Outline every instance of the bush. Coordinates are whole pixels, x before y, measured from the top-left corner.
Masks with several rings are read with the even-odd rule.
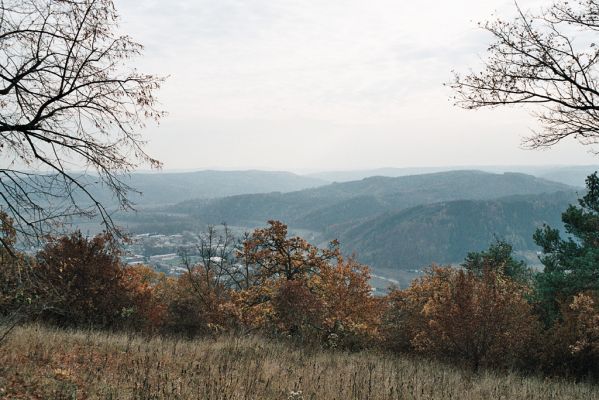
[[[599,310],[596,297],[589,293],[581,293],[572,297],[570,302],[564,303],[561,308],[562,318],[546,332],[545,345],[542,367],[546,373],[555,374],[568,374],[572,376],[581,377],[599,378]]]
[[[529,351],[538,333],[538,324],[526,299],[529,288],[493,271],[487,270],[479,277],[473,273],[448,267],[443,268],[432,267],[425,276],[416,281],[407,289],[390,295],[390,312],[396,312],[397,316],[388,316],[386,321],[392,325],[387,326],[387,343],[397,340],[399,349],[409,349],[429,356],[466,363],[475,368],[483,366],[504,368],[518,366],[528,363],[531,356]]]
[[[43,283],[44,291],[38,294],[43,301],[41,318],[64,325],[90,325],[104,327],[113,327],[123,322],[131,305],[126,288],[123,284],[123,269],[119,260],[120,252],[111,235],[101,234],[89,239],[85,237],[79,231],[59,238],[50,238],[47,244],[37,255],[36,274]]]
[[[163,330],[170,333],[180,333],[190,337],[209,334],[223,329],[229,325],[228,316],[224,306],[229,300],[229,290],[221,285],[202,267],[197,266],[175,279],[170,280],[164,291],[162,302],[166,309]]]
[[[307,287],[305,282],[283,280],[278,287],[272,299],[273,311],[273,321],[276,332],[283,333],[302,340],[309,341],[313,341],[318,337],[322,335],[323,315],[323,309],[324,305],[321,299]]]

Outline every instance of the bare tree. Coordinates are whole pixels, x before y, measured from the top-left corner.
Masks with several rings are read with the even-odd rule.
[[[114,228],[109,212],[95,197],[91,185],[102,185],[110,189],[122,208],[131,208],[127,196],[131,189],[122,178],[141,163],[156,167],[161,164],[143,151],[143,141],[138,132],[146,119],[159,120],[164,114],[156,108],[155,93],[163,79],[152,75],[142,74],[127,66],[128,62],[141,54],[142,46],[127,36],[118,34],[118,16],[112,0],[0,0],[0,206],[13,218],[17,231],[36,237],[51,230],[66,217],[76,215],[99,216],[109,229]]]
[[[218,297],[225,295],[224,291],[231,289],[236,290],[241,290],[249,287],[251,276],[251,267],[247,265],[242,265],[237,258],[241,243],[225,223],[220,227],[209,225],[205,232],[200,233],[197,245],[193,248],[183,248],[178,251],[186,270],[191,284],[195,292],[203,299],[205,292],[212,292]],[[199,261],[195,264],[191,258],[195,254]]]
[[[515,104],[531,106],[533,114],[538,118],[541,127],[525,140],[525,145],[531,148],[549,147],[568,137],[573,137],[586,146],[599,143],[599,48],[596,44],[599,31],[599,0],[578,0],[570,1],[560,0],[536,13],[526,12],[517,7],[518,17],[509,21],[499,19],[480,24],[493,37],[482,70],[463,75],[458,73],[449,85],[456,91],[456,104],[469,109]]]

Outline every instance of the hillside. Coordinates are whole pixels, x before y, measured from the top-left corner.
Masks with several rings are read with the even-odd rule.
[[[578,187],[584,187],[586,177],[599,169],[599,165],[575,165],[571,166],[563,165],[540,165],[536,166],[514,165],[507,166],[503,165],[488,165],[486,166],[480,166],[460,167],[456,166],[438,167],[427,167],[383,168],[367,170],[327,171],[309,174],[307,176],[331,182],[345,182],[363,179],[369,177],[375,176],[394,177],[439,172],[443,172],[470,169],[493,173],[516,172],[531,175],[537,177]]]
[[[599,166],[595,165],[590,165],[586,166],[568,166],[552,168],[538,174],[539,177],[550,180],[563,183],[574,186],[584,187],[586,178],[594,172],[599,170]]]
[[[251,193],[286,192],[295,191],[324,185],[329,182],[320,179],[302,176],[287,172],[248,170],[250,171],[215,171],[208,170],[204,171],[175,173],[162,172],[154,173],[134,173],[122,180],[141,194],[131,193],[130,199],[136,204],[143,206],[151,206],[172,204],[192,199],[199,199],[214,198]],[[109,204],[113,202],[112,195],[107,189],[92,185],[91,190],[102,202]]]
[[[382,168],[362,170],[351,170],[325,171],[313,173],[306,175],[314,178],[321,179],[332,182],[346,182],[364,179],[373,176],[396,177],[441,172],[450,170],[463,169],[465,168],[437,167],[415,167],[393,168]]]
[[[36,326],[17,328],[3,345],[0,355],[0,397],[8,399],[71,399],[78,398],[128,400],[137,399],[259,399],[316,400],[353,399],[449,399],[529,399],[591,400],[599,399],[599,392],[595,386],[583,383],[572,383],[547,378],[527,377],[490,371],[476,373],[430,361],[407,358],[374,352],[349,353],[293,347],[289,344],[253,337],[218,337],[191,341],[85,331],[64,331]]]
[[[384,270],[387,276],[394,277],[397,270],[419,269],[434,262],[440,264],[461,262],[469,251],[484,250],[495,238],[504,239],[513,245],[515,250],[521,252],[530,251],[536,248],[532,236],[537,227],[547,223],[555,227],[561,226],[560,216],[567,206],[576,201],[576,194],[572,192],[559,192],[552,194],[516,196],[494,200],[460,200],[419,206],[397,212],[387,213],[346,228],[339,236],[346,252],[356,252],[361,261],[376,266],[378,271]]]
[[[219,223],[224,221],[230,224],[251,226],[263,224],[265,220],[274,219],[282,220],[296,227],[320,231],[329,230],[331,225],[342,224],[377,215],[389,211],[394,211],[431,203],[463,199],[476,200],[492,199],[506,196],[548,193],[573,189],[569,186],[523,174],[511,173],[495,174],[478,171],[453,171],[393,178],[387,177],[372,177],[357,181],[331,184],[316,188],[287,193],[250,194],[203,201],[189,201],[171,207],[168,211],[187,214],[198,218],[206,223]]]
[[[371,266],[376,273],[407,283],[413,276],[406,276],[406,271],[418,269],[430,263],[452,263],[461,261],[467,252],[486,248],[496,236],[510,241],[521,255],[526,253],[529,262],[536,263],[536,247],[532,240],[533,231],[544,222],[559,226],[561,212],[576,199],[576,188],[521,173],[505,173],[499,174],[477,171],[453,171],[401,177],[372,177],[357,181],[331,184],[299,191],[249,194],[212,199],[194,199],[170,206],[143,210],[140,214],[120,214],[117,221],[134,233],[150,232],[168,234],[202,230],[209,224],[219,224],[223,222],[235,227],[238,232],[264,225],[268,220],[276,219],[288,224],[292,231],[302,231],[302,235],[321,245],[332,239],[339,239],[346,254],[356,253],[359,260]]]

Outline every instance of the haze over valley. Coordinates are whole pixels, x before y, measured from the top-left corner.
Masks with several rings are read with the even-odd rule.
[[[326,172],[303,175],[286,172],[252,171],[212,171],[145,173],[131,174],[127,182],[142,193],[131,196],[137,207],[135,212],[117,212],[114,216],[116,222],[148,245],[131,248],[134,261],[143,260],[157,265],[162,262],[161,255],[169,259],[169,265],[162,263],[163,270],[176,273],[178,258],[171,256],[194,242],[193,235],[186,241],[179,235],[202,233],[210,225],[227,224],[240,236],[275,219],[288,224],[291,230],[317,245],[325,245],[329,240],[338,239],[345,255],[355,254],[358,260],[370,266],[375,274],[391,280],[374,279],[373,283],[381,293],[393,281],[405,286],[429,264],[459,264],[468,252],[482,250],[497,240],[504,240],[513,245],[518,257],[533,265],[539,265],[537,254],[538,249],[531,237],[535,230],[545,224],[561,226],[561,212],[582,193],[586,176],[595,170],[595,166],[542,166],[516,167],[486,166],[466,170],[457,168],[390,168],[373,170]],[[110,194],[96,187],[96,193],[108,201]],[[97,228],[93,224],[81,223],[83,228],[93,233]]]

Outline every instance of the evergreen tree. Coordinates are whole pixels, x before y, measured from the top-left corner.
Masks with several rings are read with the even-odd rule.
[[[532,278],[532,274],[531,270],[524,262],[513,257],[513,249],[512,245],[503,240],[498,239],[485,251],[468,253],[464,261],[461,265],[467,270],[481,277],[486,270],[502,274],[520,282],[527,282]]]
[[[540,259],[545,269],[537,275],[537,296],[547,322],[551,321],[557,317],[559,312],[559,305],[578,293],[588,291],[597,291],[599,287],[599,178],[596,171],[586,179],[587,193],[579,201],[578,206],[571,204],[562,215],[562,219],[566,233],[570,236],[566,239],[562,239],[559,230],[546,225],[534,233],[534,241],[542,248],[543,254]]]

